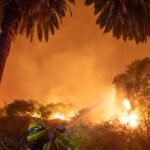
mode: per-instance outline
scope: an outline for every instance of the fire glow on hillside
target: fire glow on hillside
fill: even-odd
[[[51,115],[50,116],[48,119],[49,120],[57,119],[62,120],[69,121],[77,114],[73,111],[71,111],[66,114],[62,114],[64,113],[57,112]],[[41,118],[41,115],[36,113],[35,113],[31,115],[33,118]]]
[[[57,113],[53,116],[53,120],[54,119],[67,120],[69,119],[64,116],[64,115]]]
[[[71,111],[66,114],[67,115],[63,114],[59,113],[59,112],[52,115],[53,116],[49,119],[57,119],[69,121],[77,114],[73,111]]]
[[[137,127],[139,124],[139,118],[138,111],[132,110],[132,107],[130,101],[131,100],[125,99],[122,102],[121,111],[117,113],[117,117],[121,124],[123,124],[133,128]],[[51,114],[49,114],[48,120],[58,119],[60,120],[69,121],[73,120],[71,119],[75,117],[78,115],[78,111],[80,110],[76,111],[72,110],[66,111],[62,111],[63,108],[62,107],[61,111],[56,111]],[[34,118],[41,118],[41,115],[39,114],[34,113],[32,116]],[[88,108],[91,108],[88,110],[94,109],[96,105],[93,106]],[[98,123],[102,122],[100,120],[98,121],[93,120],[94,122]],[[90,111],[85,111],[87,112],[83,113],[84,114],[85,114]],[[80,118],[84,116],[85,115],[81,115]],[[65,110],[65,108],[63,109]],[[111,114],[110,115],[111,117]]]

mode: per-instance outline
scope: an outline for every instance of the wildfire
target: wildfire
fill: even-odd
[[[37,114],[38,113],[33,113],[31,116],[34,118],[41,118],[41,115]]]
[[[122,103],[124,110],[121,115],[120,119],[119,119],[122,124],[126,124],[132,127],[137,127],[139,123],[138,122],[139,117],[136,111],[132,111],[131,108],[131,104],[129,100],[128,99],[124,99]]]
[[[131,105],[128,99],[124,99],[122,103],[123,106],[128,110],[132,109],[131,108]]]
[[[64,120],[69,121],[77,114],[73,111],[71,111],[66,114],[66,115],[58,112],[58,113],[53,114],[52,116],[48,118],[49,120],[56,119]],[[41,118],[41,115],[37,113],[33,113],[31,116],[31,117],[36,118]]]
[[[55,116],[51,117],[54,119],[66,120],[65,116],[61,114],[57,113],[53,115]]]
[[[73,111],[69,112],[69,113],[65,115],[60,113],[57,113],[52,116],[52,119],[57,119],[69,121],[75,116],[75,112]]]
[[[128,124],[132,127],[137,127],[138,125],[138,117],[139,119],[138,115],[133,112],[134,113],[130,113],[132,114],[126,116],[122,116],[120,119],[121,123],[126,124]]]

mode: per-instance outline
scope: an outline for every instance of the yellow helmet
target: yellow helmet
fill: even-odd
[[[27,141],[28,141],[30,142],[35,141],[46,134],[46,126],[45,126],[42,124],[37,122],[33,122],[29,124],[28,131]]]

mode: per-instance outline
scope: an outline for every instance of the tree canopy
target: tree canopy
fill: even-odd
[[[116,88],[118,94],[123,93],[123,95],[131,101],[133,108],[137,106],[138,105],[146,110],[146,114],[147,112],[150,116],[150,58],[148,57],[141,60],[137,60],[133,62],[129,65],[127,66],[127,70],[123,73],[116,76],[115,77],[113,82]]]
[[[30,113],[31,115],[34,110],[34,106],[33,103],[30,103],[26,101],[22,100],[15,100],[14,102],[7,105],[6,108],[6,112],[8,116],[23,116],[29,114]]]
[[[138,43],[146,41],[150,35],[150,1],[148,0],[85,0],[85,4],[87,5],[94,4],[94,13],[95,15],[99,14],[99,15],[96,22],[100,27],[100,28],[104,28],[104,33],[112,31],[113,36],[119,39],[122,37],[124,41],[131,40],[135,40],[137,44]]]
[[[53,35],[55,30],[59,28],[59,23],[66,14],[67,9],[71,11],[68,5],[68,2],[75,3],[75,0],[25,0],[27,1],[21,0],[0,0],[0,25],[2,29],[4,25],[11,23],[12,27],[12,31],[15,36],[18,33],[26,33],[27,37],[30,37],[31,41],[32,41],[35,30],[35,25],[37,31],[39,39],[41,42],[43,35],[48,42],[49,30]],[[104,33],[112,31],[113,36],[120,40],[121,36],[125,41],[130,40],[135,40],[137,43],[146,41],[150,35],[150,0],[85,0],[86,5],[94,4],[94,13],[95,15],[99,14],[96,23],[101,27],[99,28],[104,28]]]
[[[0,16],[0,25],[2,30],[6,25],[11,25],[11,30],[14,37],[18,32],[22,34],[23,33],[25,32],[28,38],[29,36],[32,41],[35,29],[35,25],[37,31],[39,40],[41,41],[43,36],[45,36],[45,40],[48,41],[49,31],[53,34],[54,34],[55,29],[59,29],[59,23],[66,14],[66,10],[69,9],[71,13],[71,11],[68,5],[68,2],[75,3],[74,0],[25,0],[0,0],[0,11],[2,12]]]

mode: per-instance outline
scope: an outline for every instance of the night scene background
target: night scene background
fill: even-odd
[[[31,121],[38,121],[44,123],[51,130],[59,126],[66,127],[66,131],[63,135],[73,146],[69,149],[82,150],[150,150],[150,38],[150,0],[74,0],[56,0],[0,0],[0,75],[1,79],[0,86],[0,150],[19,150],[26,149],[25,136],[24,134]],[[64,150],[61,146],[54,146],[49,150]]]

